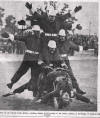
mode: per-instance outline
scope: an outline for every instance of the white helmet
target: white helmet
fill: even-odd
[[[48,47],[52,48],[56,48],[57,46],[56,47],[56,42],[54,40],[50,40],[48,43]]]
[[[33,31],[40,31],[40,26],[38,25],[34,25],[32,28]]]
[[[49,8],[48,15],[55,16],[56,16],[56,10],[54,10],[54,8],[50,6]]]
[[[66,36],[65,30],[63,29],[60,30],[58,35],[62,36]]]
[[[56,16],[56,14],[55,10],[51,10],[47,13],[49,14],[47,15]]]

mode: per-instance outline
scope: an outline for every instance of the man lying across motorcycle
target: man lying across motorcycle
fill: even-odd
[[[44,78],[43,81],[45,81],[45,84],[42,84],[43,88],[48,91],[46,95],[42,97],[40,101],[44,102],[45,101],[46,101],[53,96],[60,94],[61,94],[61,96],[65,98],[67,92],[67,96],[69,93],[69,98],[71,98],[75,97],[77,99],[87,103],[91,103],[90,99],[87,98],[78,93],[73,89],[72,82],[68,73],[69,70],[68,69],[67,64],[66,66],[64,59],[63,61],[61,57],[60,59],[60,55],[56,45],[56,42],[54,40],[50,40],[48,43],[48,46],[43,48],[42,53],[42,54],[39,59],[38,64],[43,68],[43,72],[45,72],[46,73]],[[52,71],[51,70],[50,72],[50,67],[54,69],[51,69]],[[43,89],[41,88],[40,88],[41,90]],[[57,70],[58,67],[58,72]]]

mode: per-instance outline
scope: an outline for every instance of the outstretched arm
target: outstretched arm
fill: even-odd
[[[29,16],[35,18],[39,17],[39,18],[43,15],[39,14],[36,10],[35,13],[32,9],[32,3],[26,2],[25,7],[26,5],[27,10],[28,9],[31,16]],[[28,14],[27,16],[29,17]]]
[[[16,40],[25,42],[28,36],[29,35],[23,34],[19,34],[21,35],[15,34],[17,35],[9,34],[9,38],[11,41],[15,41]]]
[[[69,40],[70,47],[75,50],[78,51],[80,50],[78,44],[77,46],[74,42],[70,41]]]
[[[79,7],[75,7],[74,11],[66,13],[66,14],[60,16],[60,18],[64,21],[69,18],[72,17],[74,17],[76,13],[80,11],[82,8],[82,6],[77,6]]]

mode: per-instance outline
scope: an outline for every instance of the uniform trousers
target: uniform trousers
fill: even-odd
[[[38,76],[40,72],[40,66],[38,65],[38,61],[34,59],[35,60],[31,60],[33,59],[33,54],[32,56],[29,54],[25,54],[24,58],[19,68],[12,78],[11,81],[12,84],[16,83],[29,69],[30,67],[31,71],[31,79],[30,82],[32,91],[34,89],[36,89],[36,84],[38,77]]]

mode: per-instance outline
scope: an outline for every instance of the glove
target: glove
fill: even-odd
[[[82,8],[82,6],[79,6],[75,8],[74,11],[75,13],[81,10]]]
[[[77,24],[76,29],[81,30],[82,30],[82,26],[79,24]]]
[[[10,34],[6,32],[2,33],[1,36],[5,39],[11,39],[9,40],[14,41],[14,35],[12,34]]]
[[[9,38],[9,34],[6,32],[5,32],[0,35],[4,38]]]
[[[32,9],[32,3],[26,2],[25,6],[29,9]]]
[[[14,35],[13,34],[9,34],[9,39],[12,41],[14,41]]]
[[[41,60],[38,60],[38,65],[41,65],[45,63]]]
[[[26,24],[24,20],[20,20],[19,22],[18,20],[18,24],[21,25],[25,25]]]
[[[46,69],[46,65],[42,60],[38,60],[38,65],[42,67],[44,69]]]

